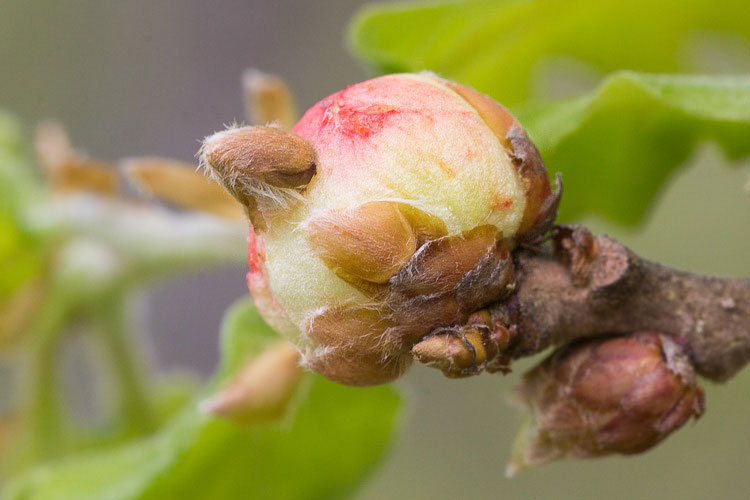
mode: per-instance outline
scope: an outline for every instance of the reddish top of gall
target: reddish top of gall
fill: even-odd
[[[367,137],[379,131],[383,126],[388,117],[399,112],[391,106],[383,105],[351,106],[342,100],[337,100],[327,106],[324,115],[322,123],[323,127],[336,127],[340,133],[346,136],[352,136]]]
[[[421,105],[433,99],[437,102],[446,99],[446,92],[438,87],[427,84],[423,81],[407,77],[390,76],[378,78],[347,87],[319,102],[307,111],[292,132],[314,142],[316,138],[335,135],[344,138],[362,139],[377,134],[391,119],[400,114],[425,111],[425,106]]]

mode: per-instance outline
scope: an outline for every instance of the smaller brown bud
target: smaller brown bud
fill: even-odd
[[[500,324],[495,324],[489,311],[484,309],[470,315],[464,325],[438,328],[412,347],[412,354],[416,360],[428,366],[439,369],[449,378],[467,377],[486,371],[490,373],[509,373],[511,360],[506,351],[512,336],[512,332]]]
[[[444,333],[439,333],[429,336],[414,346],[412,351],[416,360],[428,366],[439,369],[449,378],[458,378],[473,375],[479,372],[482,365],[487,359],[487,353],[481,333],[476,329],[468,328]]]
[[[565,457],[590,458],[614,454],[633,454],[642,452],[654,446],[693,417],[697,418],[704,412],[704,395],[701,387],[697,384],[692,366],[680,347],[668,337],[652,332],[643,332],[624,337],[580,341],[559,349],[523,377],[517,396],[530,412],[530,418],[520,432],[506,473],[510,476],[525,468],[536,466]]]
[[[210,398],[202,402],[201,408],[204,412],[230,420],[243,425],[269,422],[283,417],[295,392],[302,379],[303,370],[299,363],[299,355],[292,343],[280,342],[269,347],[258,356],[249,360],[229,382],[226,386]]]

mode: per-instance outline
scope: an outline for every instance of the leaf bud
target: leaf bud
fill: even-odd
[[[592,458],[615,454],[629,455],[642,452],[654,446],[683,425],[692,417],[699,418],[704,410],[704,392],[697,382],[691,363],[680,347],[668,337],[655,332],[640,332],[625,337],[585,340],[560,348],[524,376],[515,396],[529,411],[529,416],[519,435],[506,474],[511,476],[523,469],[540,465],[562,458]]]

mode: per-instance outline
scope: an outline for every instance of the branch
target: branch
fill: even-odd
[[[614,239],[603,237],[594,238],[585,228],[560,226],[556,228],[555,245],[556,253],[521,251],[516,256],[516,291],[510,299],[489,307],[493,317],[504,318],[507,326],[515,326],[516,332],[505,354],[515,358],[539,352],[550,346],[568,342],[579,338],[607,334],[627,334],[636,331],[656,331],[668,335],[685,349],[699,374],[715,381],[726,381],[750,360],[750,279],[733,279],[699,275],[676,270],[642,259]]]

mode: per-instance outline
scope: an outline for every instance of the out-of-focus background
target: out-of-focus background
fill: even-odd
[[[330,93],[369,76],[347,51],[344,42],[345,26],[364,1],[324,0],[314,2],[225,0],[210,2],[147,1],[111,2],[80,0],[65,2],[0,1],[0,107],[15,114],[27,126],[50,116],[65,122],[75,143],[83,146],[95,157],[108,158],[152,154],[192,161],[201,138],[229,123],[243,118],[239,74],[250,66],[284,76],[303,110]],[[485,375],[464,380],[446,380],[436,371],[415,367],[401,383],[410,396],[407,421],[389,457],[359,494],[359,499],[552,498],[746,499],[750,478],[746,471],[750,455],[750,371],[745,370],[725,385],[706,384],[708,410],[705,416],[643,456],[551,465],[507,481],[502,473],[520,417],[507,403],[508,393],[531,360],[525,360],[507,377]],[[614,235],[643,256],[695,272],[750,276],[750,162],[729,169],[717,147],[705,145],[690,158],[690,166],[670,181],[643,225],[627,229],[593,218],[583,221],[594,230]],[[187,275],[152,287],[148,300],[148,327],[155,350],[154,361],[158,367],[187,367],[208,375],[217,364],[217,330],[222,313],[234,299],[245,294],[244,267],[237,266]],[[750,54],[708,45],[695,52],[695,57],[710,61],[715,71],[750,72]],[[555,81],[540,82],[539,89],[554,89]]]

